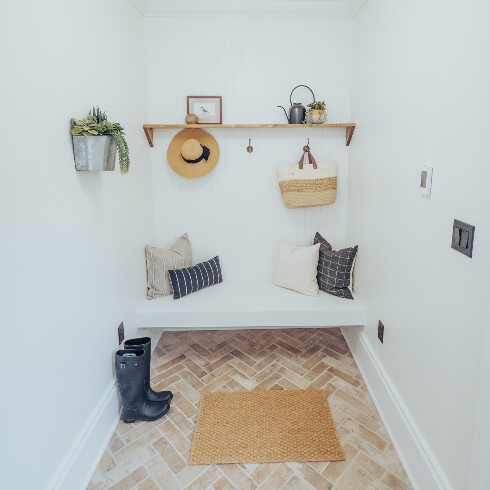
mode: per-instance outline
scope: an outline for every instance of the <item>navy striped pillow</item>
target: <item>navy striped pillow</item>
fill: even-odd
[[[174,294],[174,299],[178,299],[192,293],[209,286],[223,282],[218,255],[208,261],[200,263],[194,266],[187,268],[172,270],[168,271]]]

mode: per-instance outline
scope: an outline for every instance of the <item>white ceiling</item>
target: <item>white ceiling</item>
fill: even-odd
[[[130,0],[144,16],[158,16],[229,15],[249,15],[309,17],[354,17],[367,0]]]

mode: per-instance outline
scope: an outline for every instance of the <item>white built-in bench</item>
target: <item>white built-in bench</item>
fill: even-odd
[[[135,326],[139,328],[162,328],[166,330],[193,330],[216,329],[317,327],[330,327],[364,325],[366,321],[365,307],[359,299],[351,300],[339,298],[322,292],[317,297],[307,296],[266,283],[237,283],[223,282],[176,300],[171,297],[167,297],[150,300],[141,300],[138,304],[135,316]]]

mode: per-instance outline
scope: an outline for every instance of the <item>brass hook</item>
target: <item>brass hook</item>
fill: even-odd
[[[246,147],[246,151],[249,153],[252,153],[254,149],[252,145],[251,144],[251,140],[249,137],[249,144],[247,148]]]

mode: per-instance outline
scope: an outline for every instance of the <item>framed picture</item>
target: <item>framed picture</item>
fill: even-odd
[[[187,96],[187,114],[191,113],[197,115],[198,119],[198,124],[222,124],[222,96]]]

